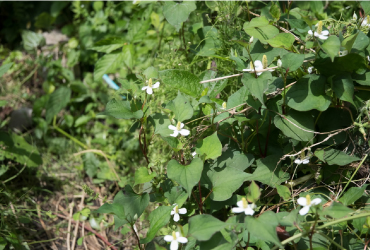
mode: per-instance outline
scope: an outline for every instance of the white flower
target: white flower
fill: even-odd
[[[368,17],[367,17],[362,21],[361,26],[364,27],[365,26],[370,27],[370,21]]]
[[[171,242],[170,249],[171,250],[177,250],[178,248],[179,243],[186,243],[188,242],[187,238],[183,237],[181,237],[179,232],[175,232],[173,231],[172,235],[168,235],[164,236],[164,240],[168,242]]]
[[[282,61],[279,59],[278,58],[277,65],[280,69],[282,66]]]
[[[296,158],[298,159],[295,159],[294,163],[298,164],[296,165],[304,164],[308,164],[309,162],[309,158],[306,158],[302,160],[300,158]]]
[[[315,31],[313,34],[312,30],[309,30],[308,33],[309,34],[312,36],[313,35],[323,40],[326,40],[328,38],[329,32],[328,30],[324,30],[319,33]]]
[[[244,197],[243,196],[242,200],[237,202],[237,207],[232,208],[232,212],[235,213],[240,213],[244,212],[246,216],[247,215],[253,215],[255,211],[252,209],[256,206],[253,204],[248,204],[248,203]]]
[[[355,12],[354,12],[352,20],[355,21],[357,21],[357,17],[358,18]]]
[[[249,41],[250,44],[253,43],[253,39],[254,40],[253,36],[252,36]]]
[[[339,51],[338,54],[339,52],[339,57],[342,57],[347,55],[348,54],[348,50],[343,50],[345,51]]]
[[[367,56],[367,59],[370,63],[370,56]]]
[[[307,70],[309,74],[311,74],[314,68],[313,66],[312,66],[307,69]]]
[[[297,203],[303,207],[299,212],[300,215],[304,215],[308,213],[311,206],[314,206],[320,204],[322,200],[319,198],[314,199],[311,201],[310,195],[306,195],[306,197],[300,197],[297,201]]]
[[[190,134],[190,131],[186,129],[182,129],[184,126],[184,124],[180,122],[179,123],[178,121],[177,126],[170,125],[167,127],[175,132],[169,136],[177,137],[179,133],[184,136],[186,136]]]
[[[144,86],[142,89],[142,90],[146,90],[147,94],[152,94],[153,92],[153,88],[158,88],[160,86],[160,82],[156,82],[153,86],[152,81],[152,79],[150,78],[148,82],[147,80],[148,86]]]
[[[256,71],[263,70],[263,66],[261,61],[260,60],[256,60],[255,62],[254,60],[254,68],[253,70],[252,62],[250,62],[250,68],[248,69],[243,69],[243,71],[247,72],[251,71],[249,72],[253,73],[255,68]],[[264,72],[257,72],[257,74],[258,76],[262,74]]]
[[[196,152],[195,150],[192,154],[193,158],[194,158],[197,153]]]
[[[174,215],[173,219],[175,222],[179,221],[180,217],[179,214],[185,214],[187,213],[187,209],[185,208],[183,208],[179,209],[177,203],[176,205],[171,212],[171,215]]]

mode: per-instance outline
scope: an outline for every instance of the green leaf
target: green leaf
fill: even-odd
[[[272,242],[273,243],[283,248],[283,246],[277,236],[276,227],[279,225],[278,220],[275,213],[271,211],[267,211],[257,218],[255,218],[251,216],[247,216],[246,215],[244,224],[250,234],[255,237],[264,241]]]
[[[339,200],[341,202],[345,205],[347,206],[353,204],[353,203],[364,195],[364,192],[367,186],[365,185],[361,187],[352,187],[346,191],[343,195]]]
[[[189,230],[188,234],[193,237],[200,241],[205,241],[209,240],[212,236],[215,233],[220,231],[227,226],[227,224],[221,221],[210,215],[205,214],[203,215],[197,215],[190,218],[189,223]]]
[[[230,96],[229,97],[227,101],[227,109],[233,108],[240,105],[241,104],[245,103],[249,94],[249,92],[246,86],[244,86],[239,89],[239,90],[235,92]],[[239,107],[236,109],[240,109],[243,107]]]
[[[24,48],[28,51],[32,51],[44,45],[45,45],[45,39],[43,35],[31,31],[25,30],[24,29],[21,33]]]
[[[333,218],[338,219],[349,215],[349,214],[354,212],[353,210],[349,208],[338,202],[335,202],[334,200],[330,206],[324,209],[324,215],[327,215]]]
[[[13,161],[17,162],[21,165],[25,165],[29,167],[37,167],[41,165],[43,161],[35,145],[31,145],[21,136],[12,133],[8,133],[0,130],[0,158],[2,161],[4,157]]]
[[[182,25],[188,18],[191,12],[195,10],[196,6],[195,2],[186,1],[179,3],[171,1],[166,1],[163,7],[163,14],[166,19],[171,25],[175,27],[176,31],[179,31]]]
[[[84,169],[89,177],[94,177],[96,174],[99,167],[101,163],[96,157],[94,153],[90,152],[83,154],[82,157],[84,168]]]
[[[360,4],[364,11],[365,16],[366,15],[369,15],[370,13],[370,2],[368,1],[361,1]]]
[[[122,67],[122,65],[124,61],[123,53],[113,53],[111,54],[107,54],[102,57],[97,61],[95,65],[94,76],[94,80],[96,81],[100,81],[104,74],[109,73],[114,73],[117,68]]]
[[[292,50],[292,46],[295,40],[294,36],[292,34],[286,33],[279,33],[274,37],[270,39],[266,40],[266,42],[270,44],[273,47],[279,48],[283,48],[288,50]]]
[[[321,111],[326,110],[329,106],[331,102],[331,98],[325,94],[325,88],[326,78],[320,75],[309,74],[311,75],[306,75],[298,80],[288,91],[286,95],[287,97],[287,105],[292,108],[298,111],[308,111],[314,109]]]
[[[281,15],[281,11],[279,5],[277,3],[271,2],[270,12],[271,16],[277,20],[279,20]]]
[[[348,155],[340,150],[332,149],[324,150],[326,149],[320,149],[315,151],[315,153],[314,153],[316,157],[330,165],[337,165],[342,166],[346,165],[355,161],[359,161],[360,159],[359,157],[353,156]]]
[[[290,199],[291,195],[291,191],[290,190],[287,186],[281,185],[277,185],[276,187],[277,191],[280,196],[281,197],[286,201]]]
[[[253,174],[248,176],[245,180],[252,180],[261,182],[268,185],[272,187],[275,187],[289,178],[289,174],[283,171],[278,163],[280,159],[279,155],[270,155],[265,158],[256,160],[257,167]]]
[[[52,93],[49,98],[46,107],[46,115],[45,113],[47,123],[50,123],[54,116],[58,114],[61,110],[67,106],[70,100],[71,92],[70,88],[69,88],[62,86]]]
[[[182,93],[195,97],[200,97],[203,88],[202,84],[199,84],[200,80],[198,77],[191,73],[187,71],[181,70],[165,70],[163,71],[159,71],[159,76],[163,83],[164,84],[169,87],[176,90],[180,90]]]
[[[342,41],[341,46],[346,48],[347,51],[348,49],[348,53],[350,53],[354,43],[359,33],[358,31],[357,33],[350,36],[346,38]]]
[[[201,157],[204,153],[206,155],[205,160],[210,159],[215,159],[220,156],[221,156],[222,152],[222,146],[220,141],[217,135],[216,131],[214,134],[198,141],[196,147],[196,151]]]
[[[182,122],[189,119],[193,116],[193,109],[188,99],[183,96],[179,91],[177,97],[166,105],[166,108],[168,108],[173,111],[175,115],[175,119],[178,121]]]
[[[358,83],[362,85],[369,86],[370,86],[370,71],[360,75],[359,74],[355,74],[352,76],[354,80]]]
[[[190,46],[191,51],[197,55],[198,56],[213,56],[217,54],[217,49],[218,51],[221,47],[221,42],[218,37],[218,31],[215,27],[211,26],[206,26],[199,29],[198,29],[197,33],[201,41],[199,44],[195,44]]]
[[[169,200],[167,201],[171,204],[175,204],[175,203],[180,207],[183,205],[188,197],[187,193],[185,192],[184,192],[183,188],[179,186],[175,186],[169,191],[164,193],[164,196]]]
[[[254,74],[247,73],[243,74],[241,81],[246,86],[250,93],[251,94],[256,98],[263,104],[264,104],[264,93],[267,89],[268,88],[268,84],[272,81],[272,76],[270,72],[264,72],[257,78],[254,77]]]
[[[290,72],[294,71],[300,68],[303,63],[304,59],[305,59],[305,55],[303,54],[288,53],[283,56],[281,60],[282,62],[282,67],[286,69],[289,69]]]
[[[241,170],[234,166],[226,166],[223,170],[209,169],[206,173],[206,179],[201,182],[210,182],[213,188],[207,187],[213,191],[211,194],[211,199],[215,201],[223,201],[229,199],[236,190],[241,187],[241,186],[250,174],[245,173]]]
[[[95,43],[93,47],[89,48],[92,50],[98,51],[99,52],[108,53],[108,54],[115,50],[120,48],[124,46],[125,42],[126,42],[124,38],[120,37],[108,37]]]
[[[155,236],[158,231],[162,228],[169,222],[171,215],[171,210],[172,210],[174,206],[160,206],[150,213],[148,219],[150,223],[150,226],[145,239],[140,240],[140,243],[143,244],[149,243]]]
[[[134,65],[134,60],[135,54],[134,45],[132,44],[127,44],[129,45],[124,45],[122,49],[123,62],[125,63],[128,68],[132,69]]]
[[[352,47],[353,52],[352,50],[351,52],[355,53],[359,53],[365,49],[369,44],[369,37],[361,31],[359,31],[355,41]]]
[[[353,99],[354,90],[354,86],[353,81],[350,75],[351,74],[344,74],[336,78],[335,76],[335,78],[333,82],[333,89],[336,96],[341,100],[349,102],[355,106]]]
[[[314,133],[308,131],[314,131],[314,123],[313,119],[309,113],[310,112],[299,112],[294,110],[290,110],[284,118],[279,115],[275,115],[274,122],[275,126],[281,130],[286,137],[292,138],[299,141],[310,141],[314,137]]]
[[[119,101],[112,99],[107,104],[105,109],[106,110],[99,114],[106,115],[108,115],[114,117],[118,119],[132,119],[130,118],[140,119],[143,115],[142,109],[134,112],[131,111],[131,107],[129,102],[121,100]]]
[[[6,64],[3,64],[0,68],[0,77],[1,77],[10,69],[13,64],[14,63],[10,63]]]
[[[117,217],[121,219],[125,219],[125,214],[123,206],[122,206],[119,204],[115,203],[111,204],[106,203],[101,206],[101,207],[94,211],[94,213],[103,213],[116,215]]]
[[[203,161],[199,158],[194,158],[190,164],[185,166],[180,164],[175,160],[173,159],[169,162],[167,168],[167,172],[168,178],[172,179],[177,182],[182,186],[183,186],[190,196],[192,188],[199,182],[202,173],[203,167]]]
[[[251,36],[258,39],[263,43],[266,43],[266,39],[267,40],[275,36],[279,33],[279,30],[275,27],[269,24],[268,20],[263,16],[254,18],[249,22],[245,22],[243,28],[246,33]]]
[[[321,45],[321,48],[328,54],[331,59],[332,63],[333,62],[335,57],[339,55],[340,48],[341,44],[340,41],[338,37],[334,35],[330,36],[329,36],[327,40]]]
[[[154,134],[158,134],[162,136],[167,137],[174,132],[172,130],[168,129],[168,126],[172,124],[171,123],[167,115],[164,115],[159,113],[155,113],[151,115],[149,119],[152,119],[155,128],[154,130]]]
[[[117,204],[124,208],[125,215],[126,219],[129,223],[132,223],[136,221],[141,215],[142,214],[149,203],[149,195],[150,194],[146,193],[140,195],[135,193],[129,184],[124,187],[125,194],[121,191],[116,195],[114,199],[113,204]]]
[[[256,203],[258,201],[261,194],[261,192],[259,186],[253,181],[252,181],[248,189],[248,193],[246,197],[249,203]]]
[[[154,172],[150,174],[149,175],[148,170],[146,167],[143,167],[136,169],[135,174],[135,181],[134,186],[138,184],[140,184],[148,182],[152,180],[156,175],[156,173]]]

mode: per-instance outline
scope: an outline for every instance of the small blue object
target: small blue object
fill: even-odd
[[[103,78],[107,83],[110,87],[116,90],[120,89],[120,87],[112,80],[110,78],[106,73],[105,75],[104,73]]]

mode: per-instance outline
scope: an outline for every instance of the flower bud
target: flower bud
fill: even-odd
[[[282,61],[279,59],[278,58],[277,65],[280,69],[282,66]]]
[[[254,43],[253,42],[253,36],[252,36],[249,41],[250,44]]]
[[[354,11],[353,18],[352,20],[354,21],[357,21],[358,18],[355,12]]]

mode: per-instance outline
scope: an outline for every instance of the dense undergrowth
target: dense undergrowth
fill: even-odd
[[[0,91],[0,249],[255,249],[367,249],[369,242],[370,215],[368,189],[369,172],[370,50],[370,4],[366,2],[281,2],[227,1],[185,2],[75,2],[0,2],[0,62]]]

